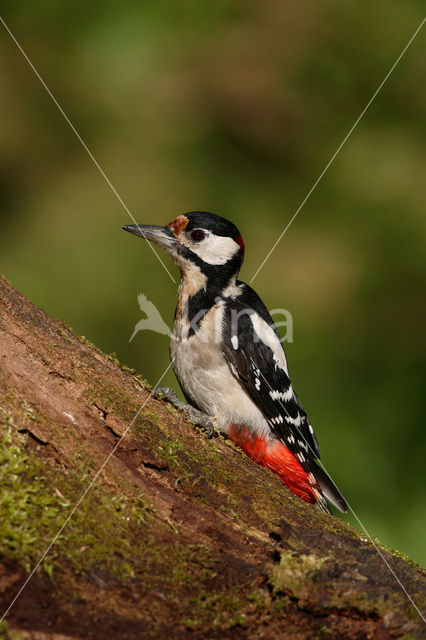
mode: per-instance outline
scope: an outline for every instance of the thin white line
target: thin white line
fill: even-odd
[[[418,607],[402,583],[399,578],[382,553],[351,506],[347,500],[346,501],[349,509],[360,525],[382,559],[392,574],[402,590],[415,608],[422,620],[426,623],[426,621]],[[308,449],[310,449],[312,456],[318,463],[334,484],[335,484],[333,479],[323,464],[318,458],[298,426],[294,425],[297,429],[301,438],[303,439]],[[251,359],[252,363],[260,373],[271,391],[274,391],[262,372],[252,357]],[[291,417],[286,408],[278,398],[278,402],[287,415],[287,416]]]
[[[365,107],[358,117],[355,122],[338,147],[300,205],[271,249],[249,282],[251,284],[265,264],[286,232],[293,222],[298,214],[305,204],[337,156],[368,109],[407,50],[419,32],[426,20],[426,18],[424,18],[406,45],[397,59],[394,63],[377,89],[374,93]]]
[[[127,427],[125,431],[113,448],[83,493],[46,549],[34,567],[0,619],[0,623],[2,622],[9,612],[35,573],[41,563],[49,552],[79,506],[96,481],[100,474],[123,440],[146,404],[152,396],[152,394],[155,389],[160,383],[174,362],[172,360],[162,375],[153,389],[139,409]]]
[[[134,223],[138,225],[134,217],[123,200],[99,164],[74,126],[35,67],[15,37],[1,16],[0,15],[0,20],[14,42],[37,77],[52,100],[66,121],[97,168],[115,195]],[[159,261],[173,282],[175,283],[176,281],[151,243],[147,239],[142,230],[139,226],[139,229]]]
[[[363,524],[358,517],[352,508],[348,503],[349,508],[351,512],[368,537],[375,549],[391,572],[397,582],[418,613],[423,622],[426,624],[426,620],[422,613],[400,580],[398,576],[392,567],[386,559],[372,537],[370,535]],[[325,471],[324,467],[320,461],[318,461],[321,466]]]

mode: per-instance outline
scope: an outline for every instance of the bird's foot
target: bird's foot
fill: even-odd
[[[176,408],[186,414],[190,421],[192,422],[197,426],[207,430],[209,439],[213,438],[214,429],[214,425],[210,416],[194,407],[179,400],[177,394],[173,389],[166,387],[157,387],[152,393],[152,397],[164,400],[170,403]]]
[[[178,397],[176,392],[172,389],[168,387],[158,387],[153,390],[152,395],[153,398],[167,401],[178,409],[183,411],[188,405],[180,401]]]

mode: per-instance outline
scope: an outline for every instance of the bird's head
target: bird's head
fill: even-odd
[[[195,269],[200,270],[207,278],[220,274],[229,278],[237,274],[240,269],[244,256],[244,244],[240,233],[234,224],[220,216],[206,212],[195,211],[178,216],[166,226],[140,225],[124,225],[123,229],[151,241],[164,248],[180,269],[182,273]]]

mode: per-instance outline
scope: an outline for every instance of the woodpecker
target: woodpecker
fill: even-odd
[[[286,357],[279,334],[268,311],[257,293],[248,285],[237,279],[244,258],[245,246],[241,235],[234,223],[209,212],[195,211],[178,216],[166,226],[126,225],[123,229],[157,244],[165,250],[180,269],[181,274],[173,332],[170,343],[170,353],[173,369],[189,406],[180,402],[172,389],[158,388],[156,394],[187,410],[189,417],[198,424],[209,427],[211,437],[213,424],[257,463],[273,471],[289,489],[301,499],[329,513],[328,502],[342,512],[347,511],[347,503],[332,481],[316,462],[320,457],[320,449],[312,427],[290,381]]]

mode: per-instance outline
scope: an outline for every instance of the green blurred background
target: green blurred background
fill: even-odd
[[[335,0],[322,2],[217,0],[213,2],[121,1],[57,3],[46,0],[23,4],[3,1],[3,17],[139,223],[165,224],[179,213],[195,209],[213,210],[236,222],[248,246],[241,279],[250,279],[422,19],[422,3],[414,0],[363,2]],[[371,535],[410,554],[418,562],[425,562],[424,439],[425,404],[421,381],[425,353],[423,296],[426,277],[423,250],[425,237],[425,28],[419,35],[253,284],[270,308],[285,307],[294,315],[294,343],[287,347],[293,381],[319,436],[324,464]],[[167,337],[142,331],[128,344],[135,323],[143,317],[136,298],[141,291],[158,307],[167,323],[172,324],[176,288],[149,248],[119,228],[131,221],[4,28],[0,24],[0,271],[21,291],[46,310],[144,374],[154,384],[169,363]],[[177,382],[170,373],[163,382],[176,388]],[[166,261],[175,278],[177,269]]]

